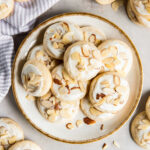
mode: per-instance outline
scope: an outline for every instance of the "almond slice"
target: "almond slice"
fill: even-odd
[[[42,103],[40,104],[46,108],[49,108],[54,105],[49,101],[45,100],[43,100],[40,102]]]
[[[113,143],[117,148],[120,148],[120,146],[118,142],[114,140]]]
[[[9,144],[14,144],[16,141],[16,136],[12,136],[12,137],[8,139]]]
[[[51,92],[49,92],[40,98],[43,100],[48,100],[51,96],[52,95]]]
[[[75,52],[71,54],[71,57],[72,59],[80,62],[81,56],[80,58],[80,53],[79,52]]]
[[[120,85],[120,80],[119,76],[115,75],[113,77],[113,81],[115,85]]]
[[[81,47],[81,51],[84,57],[89,57],[90,56],[90,52],[87,48],[83,47]]]
[[[140,130],[145,130],[149,128],[150,126],[150,125],[144,124],[142,125],[140,125],[136,128]]]
[[[65,22],[63,22],[62,25],[63,29],[67,32],[69,31],[69,25]]]
[[[106,64],[110,64],[114,61],[114,57],[109,57],[104,59],[103,58],[103,63]]]
[[[117,106],[119,104],[120,100],[120,98],[116,98],[113,103],[113,105]]]
[[[116,46],[111,46],[110,48],[109,46],[110,52],[113,56],[117,56],[118,52],[118,50]]]
[[[101,112],[97,110],[93,107],[89,107],[91,108],[89,110],[91,114],[95,116],[99,116],[102,112]]]
[[[59,48],[58,44],[59,43],[55,42],[54,41],[53,46],[56,50],[57,49]]]
[[[114,67],[115,67],[113,63],[109,64],[105,64],[105,68],[106,67],[112,71],[113,71]]]
[[[100,83],[101,85],[105,85],[109,84],[109,81],[105,80]]]
[[[59,89],[60,94],[64,95],[68,93],[68,89],[64,86],[61,86]]]
[[[111,94],[110,95],[115,93],[114,89],[110,88],[104,88],[102,89],[104,93],[105,91],[107,94]]]
[[[93,105],[95,106],[99,106],[103,104],[106,100],[107,99],[103,98],[102,99],[98,101],[98,102]]]
[[[54,78],[53,81],[55,84],[62,85],[62,84],[61,80]]]
[[[46,111],[48,115],[53,115],[51,114],[55,113],[54,109],[49,109]]]
[[[57,118],[57,117],[56,113],[51,114],[49,117],[48,115],[48,120],[51,122],[55,122]]]
[[[82,81],[78,81],[78,84],[80,88],[81,92],[85,92],[86,90],[84,87],[84,85]]]
[[[97,123],[96,122],[96,121],[91,119],[87,117],[86,117],[83,119],[85,124],[90,125]]]

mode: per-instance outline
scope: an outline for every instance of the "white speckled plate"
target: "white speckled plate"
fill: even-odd
[[[86,143],[94,141],[99,140],[113,133],[123,125],[129,118],[135,109],[139,101],[141,95],[143,80],[143,76],[142,67],[139,56],[133,44],[126,34],[118,27],[116,25],[105,19],[91,14],[83,13],[69,13],[53,17],[47,20],[41,24],[36,27],[33,31],[29,33],[20,46],[17,52],[14,62],[13,66],[12,79],[12,84],[14,96],[19,107],[21,111],[25,117],[36,129],[40,131],[44,134],[48,136],[57,140],[69,143]],[[35,102],[29,101],[25,98],[26,93],[21,83],[20,77],[20,73],[23,65],[25,61],[26,56],[30,48],[36,44],[42,43],[43,35],[46,28],[51,24],[55,22],[60,20],[64,20],[72,22],[82,26],[92,25],[93,26],[101,29],[106,35],[108,39],[120,39],[124,41],[131,47],[133,55],[133,65],[130,72],[127,77],[127,79],[129,82],[131,90],[130,96],[127,104],[121,112],[117,114],[114,118],[108,121],[102,122],[97,122],[96,124],[88,126],[89,125],[83,125],[82,127],[71,130],[66,129],[65,124],[50,123],[42,117],[36,107]],[[73,123],[78,119],[81,119],[85,116],[80,111],[77,116],[74,120]],[[102,131],[100,130],[100,126],[103,122],[104,126],[104,130]]]

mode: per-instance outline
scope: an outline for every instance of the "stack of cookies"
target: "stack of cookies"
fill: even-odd
[[[146,27],[150,27],[150,0],[129,0],[128,3],[127,10],[129,18],[135,23],[138,24],[142,25]]]
[[[33,142],[28,140],[24,140],[24,133],[22,129],[18,123],[17,123],[13,120],[9,118],[0,118],[0,150],[6,150],[4,149],[13,150],[23,149],[26,150],[24,149],[28,150],[26,149],[35,150],[41,150],[41,149],[38,145]]]
[[[21,77],[23,85],[28,94],[27,98],[30,99],[36,100],[37,108],[44,118],[51,122],[65,121],[71,121],[76,115],[80,108],[79,105],[81,105],[81,110],[89,119],[97,121],[110,119],[117,113],[123,109],[128,100],[130,92],[130,88],[128,82],[125,78],[132,66],[132,52],[129,46],[123,41],[114,39],[108,40],[103,32],[95,27],[89,26],[80,27],[77,25],[67,21],[59,21],[51,25],[46,29],[43,40],[43,44],[34,46],[28,53],[27,60],[22,69]]]
[[[146,110],[138,114],[134,119],[131,125],[131,133],[134,140],[138,145],[146,149],[150,149],[150,97],[149,97],[146,103],[146,108],[145,108]]]

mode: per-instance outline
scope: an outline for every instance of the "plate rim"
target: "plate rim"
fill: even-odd
[[[57,15],[54,16],[47,19],[32,29],[27,35],[21,43],[16,53],[12,66],[11,80],[13,95],[17,105],[23,115],[28,122],[37,130],[48,137],[54,139],[54,140],[66,143],[73,144],[84,144],[98,141],[107,137],[111,135],[120,129],[129,119],[135,110],[140,100],[142,92],[143,84],[143,69],[140,57],[138,52],[136,48],[131,40],[125,32],[118,26],[112,22],[107,19],[97,15],[89,13],[81,12],[71,12],[69,13],[64,13]],[[103,21],[108,23],[121,32],[128,40],[132,46],[133,49],[138,60],[138,62],[140,70],[140,86],[138,94],[136,100],[136,102],[133,108],[129,114],[125,119],[119,126],[109,133],[103,136],[86,140],[78,140],[80,141],[72,140],[72,141],[60,138],[49,134],[43,131],[30,120],[21,107],[16,93],[14,81],[15,75],[15,66],[17,58],[20,52],[22,47],[30,35],[35,31],[41,26],[45,24],[50,21],[52,21],[59,18],[66,16],[74,16],[72,15],[77,15],[88,16],[94,18],[96,18]]]

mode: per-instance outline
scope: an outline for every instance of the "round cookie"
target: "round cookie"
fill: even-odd
[[[68,47],[64,55],[64,65],[66,70],[70,76],[71,77],[74,79],[79,80],[89,80],[96,76],[101,70],[102,65],[100,51],[94,45],[94,44],[88,42],[82,41],[75,43]]]
[[[49,69],[51,70],[55,67],[60,63],[59,61],[49,56],[44,50],[43,45],[38,45],[34,47],[29,51],[27,58],[27,60],[36,59],[44,63],[48,68]]]
[[[106,37],[104,33],[98,29],[97,29],[94,27],[89,26],[87,27],[83,27],[81,28],[83,32],[84,37],[84,41],[93,43],[96,47],[97,46],[103,41],[106,40]]]
[[[92,105],[87,97],[86,97],[82,99],[81,102],[81,109],[84,114],[89,118],[96,121],[104,121],[110,119],[115,115],[111,113],[106,113],[99,111],[92,106],[94,105]]]
[[[147,116],[149,119],[150,121],[150,97],[148,97],[148,99],[146,103],[146,108],[145,108]]]
[[[12,12],[14,8],[14,0],[0,0],[0,19],[6,18],[6,17],[10,15],[11,11]]]
[[[21,77],[23,85],[25,89],[29,94],[33,96],[37,96],[37,97],[45,95],[49,90],[51,86],[52,82],[52,80],[50,72],[46,66],[44,64],[37,60],[33,59],[28,61],[24,64],[21,74]]]
[[[127,44],[122,41],[118,40],[106,40],[106,41],[99,45],[98,49],[100,50],[102,58],[102,61],[104,65],[104,72],[110,71],[114,71],[118,72],[123,75],[127,75],[127,74],[130,70],[132,65],[132,61],[133,61],[131,49]]]
[[[100,111],[105,112],[112,113],[116,113],[122,109],[125,105],[128,100],[129,95],[130,91],[129,85],[127,81],[118,74],[114,72],[106,72],[108,73],[103,73],[97,76],[92,82],[90,88],[89,94],[89,98],[94,107]]]
[[[63,56],[67,46],[77,41],[83,40],[83,35],[82,31],[79,26],[78,26],[74,24],[69,22],[61,21],[62,22],[57,22],[49,26],[46,31],[44,35],[43,43],[44,47],[44,48],[49,55],[57,59],[63,59]]]
[[[68,121],[73,119],[77,113],[79,109],[79,100],[75,101],[64,101],[57,99],[54,95],[53,96],[51,92],[52,91],[48,92],[45,96],[38,98],[37,102],[37,106],[39,111],[42,115],[45,118],[49,121],[51,122],[64,121]]]
[[[26,140],[18,142],[11,146],[8,150],[41,150],[41,149],[38,145],[33,142],[28,140]]]
[[[102,5],[105,5],[110,4],[116,0],[97,0],[95,1]]]
[[[22,129],[16,122],[9,118],[0,118],[0,146],[8,147],[9,146],[15,143],[16,142],[24,139],[24,134]]]
[[[146,112],[144,111],[140,113],[134,118],[134,119],[131,125],[131,133],[134,140],[138,145],[146,149],[150,149],[150,122],[147,117],[146,114]]]
[[[51,89],[52,93],[59,99],[66,101],[71,101],[78,100],[84,97],[87,91],[87,87],[88,83],[87,81],[77,81],[72,79],[65,70],[63,65],[62,64],[54,68],[53,72],[52,70],[52,75],[53,83]]]

